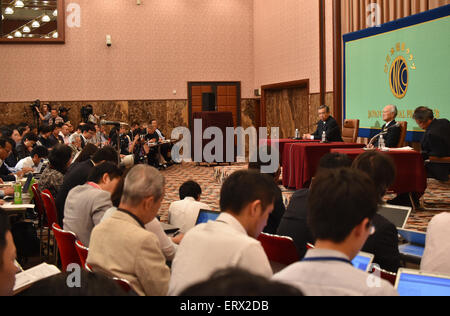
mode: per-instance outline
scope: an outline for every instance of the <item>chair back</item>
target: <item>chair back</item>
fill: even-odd
[[[83,267],[86,267],[86,263],[89,249],[83,245],[83,244],[80,240],[76,240],[75,243],[75,247],[79,257],[81,263]]]
[[[397,274],[382,269],[378,267],[374,266],[372,269],[372,273],[380,276],[380,278],[389,282],[390,282],[394,287],[396,282],[397,276]]]
[[[261,243],[269,260],[274,262],[283,264],[288,265],[299,261],[300,259],[299,255],[292,238],[288,237],[272,235],[264,233],[261,233],[258,239]]]
[[[46,190],[44,190],[41,194],[42,201],[43,203],[47,218],[48,226],[52,227],[53,223],[57,223],[57,211],[55,203],[50,191]]]
[[[62,267],[62,271],[65,272],[67,271],[67,266],[73,263],[81,265],[80,258],[77,251],[75,247],[75,242],[77,239],[75,233],[69,231],[65,231],[56,223],[52,223],[52,229],[56,239],[61,259]]]
[[[34,183],[31,188],[33,193],[33,196],[35,204],[35,208],[39,215],[39,216],[43,216],[45,214],[45,210],[42,199],[40,190],[37,183]]]
[[[406,135],[407,133],[407,124],[409,124],[405,121],[401,121],[403,122],[397,122],[400,124],[401,132],[399,140],[399,143],[397,144],[397,148],[401,148],[404,147]]]
[[[348,119],[344,121],[344,124],[342,134],[342,138],[345,142],[352,143],[356,143],[357,141],[358,136],[359,132],[359,125],[360,121],[356,119],[350,120],[352,119]]]

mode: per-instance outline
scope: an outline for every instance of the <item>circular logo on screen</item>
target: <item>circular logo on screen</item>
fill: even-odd
[[[409,74],[408,69],[408,65],[406,59],[402,56],[398,56],[392,63],[390,68],[389,77],[390,86],[391,90],[395,97],[401,99],[406,95],[408,87]]]

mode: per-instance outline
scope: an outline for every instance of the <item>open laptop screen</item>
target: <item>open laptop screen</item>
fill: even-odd
[[[378,214],[382,216],[388,220],[392,223],[398,228],[404,228],[410,215],[412,209],[411,207],[407,207],[395,206],[386,204],[381,206],[380,206],[378,210]]]
[[[430,276],[417,274],[413,273],[409,273],[401,272],[398,282],[397,286],[397,290],[400,296],[450,296],[450,277],[444,278],[446,277]]]
[[[373,260],[373,256],[367,256],[361,253],[355,257],[352,261],[353,266],[356,268],[365,272],[369,272],[368,271]]]
[[[207,223],[209,221],[215,221],[220,214],[220,212],[217,212],[209,210],[203,210],[203,209],[199,211],[199,214],[196,223],[196,225],[203,223]]]

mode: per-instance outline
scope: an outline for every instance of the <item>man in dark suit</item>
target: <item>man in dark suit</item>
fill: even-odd
[[[415,110],[413,117],[421,129],[426,130],[421,142],[421,146],[422,154],[425,160],[429,159],[429,157],[450,157],[450,122],[446,119],[435,119],[432,110],[426,107],[420,107]],[[442,163],[427,163],[426,166],[428,176],[442,181],[446,181],[449,179],[450,165]]]
[[[400,140],[401,132],[401,126],[396,126],[397,122],[395,120],[398,113],[397,107],[394,105],[387,105],[383,110],[383,121],[387,122],[382,127],[381,131],[387,133],[383,135],[385,147],[392,148],[396,148]],[[379,142],[379,138],[373,143],[373,147],[378,147]]]
[[[302,139],[321,140],[324,131],[328,142],[344,142],[341,136],[341,130],[337,122],[330,114],[330,110],[328,106],[323,105],[319,107],[318,113],[320,119],[316,132],[313,134],[304,134]]]
[[[295,192],[292,197],[286,211],[283,215],[276,234],[283,236],[288,236],[292,238],[297,249],[300,259],[301,259],[305,256],[307,249],[306,244],[308,243],[315,244],[315,239],[308,225],[307,216],[309,208],[308,201],[310,189],[302,189]],[[318,173],[325,170],[335,169],[345,167],[351,167],[352,162],[347,155],[335,153],[330,153],[325,155],[320,159]]]
[[[107,161],[112,162],[118,164],[118,152],[112,147],[108,146],[103,148],[98,151],[93,155],[92,160],[88,160],[80,163],[74,166],[68,171],[64,177],[64,180],[56,198],[56,205],[58,212],[58,222],[61,227],[63,226],[64,212],[64,208],[67,197],[71,189],[79,185],[85,184],[91,171],[95,166]]]

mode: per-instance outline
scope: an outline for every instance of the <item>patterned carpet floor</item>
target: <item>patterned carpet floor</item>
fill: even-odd
[[[201,201],[209,205],[215,210],[220,211],[219,203],[221,183],[224,178],[223,174],[226,176],[239,169],[245,168],[245,165],[240,164],[231,166],[225,165],[217,167],[209,167],[206,165],[198,165],[195,163],[184,163],[179,165],[175,165],[162,172],[166,180],[166,186],[165,197],[159,213],[162,221],[167,221],[167,214],[171,202],[179,200],[178,190],[182,183],[189,180],[193,180],[199,183],[203,192],[201,197]],[[428,179],[428,186],[424,196],[424,204],[425,208],[420,208],[412,212],[410,217],[406,226],[407,229],[426,231],[429,221],[436,215],[442,212],[450,212],[450,181],[444,183],[432,179]],[[290,197],[294,192],[281,187],[286,204],[288,204]]]

